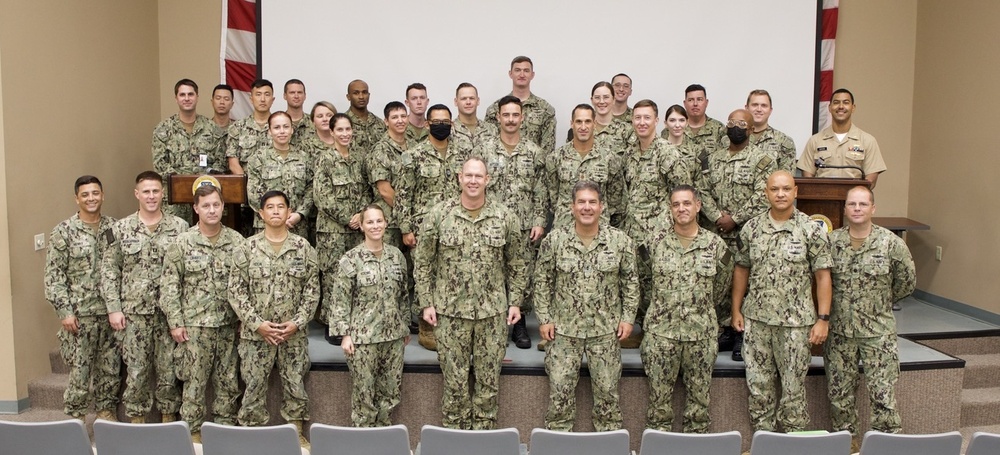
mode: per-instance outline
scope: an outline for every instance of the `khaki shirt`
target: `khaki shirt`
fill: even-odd
[[[79,219],[79,214],[73,216],[57,225],[50,234],[44,273],[45,297],[54,308],[60,320],[70,316],[85,316],[104,315],[108,313],[106,305],[100,294],[101,262],[106,245],[105,236],[115,222],[114,218],[107,216],[101,216],[97,233]]]
[[[811,173],[817,177],[861,178],[861,173],[854,169],[817,169],[815,159],[823,159],[825,165],[852,165],[864,169],[866,175],[882,172],[887,169],[882,157],[877,141],[874,137],[852,124],[843,142],[839,142],[831,127],[828,127],[808,140],[796,166],[803,171]]]
[[[407,302],[406,279],[406,261],[400,250],[388,244],[383,244],[383,253],[378,257],[361,244],[348,251],[340,260],[331,296],[332,300],[329,324],[330,332],[336,335],[349,335],[355,344],[376,343],[400,339],[407,335],[411,311]]]
[[[107,246],[103,252],[101,271],[101,294],[107,306],[107,313],[120,312],[130,314],[151,315],[158,311],[160,282],[162,278],[165,254],[168,247],[180,233],[186,231],[189,227],[187,222],[179,217],[163,214],[155,232],[150,233],[148,227],[138,218],[138,212],[117,221],[105,235]]]
[[[243,237],[233,229],[223,226],[214,244],[202,234],[197,225],[178,235],[175,241],[167,248],[160,286],[160,305],[172,330],[181,327],[222,327],[236,323],[236,316],[228,301],[228,286],[232,252],[244,242]]]

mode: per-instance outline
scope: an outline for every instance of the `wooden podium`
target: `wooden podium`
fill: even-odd
[[[850,189],[859,186],[870,187],[871,183],[867,180],[863,179],[831,178],[807,178],[801,177],[794,179],[798,188],[796,208],[807,215],[821,214],[829,218],[832,223],[832,229],[843,227],[843,220],[844,206],[847,194]]]
[[[224,225],[239,231],[241,224],[241,205],[247,203],[247,180],[245,175],[218,174],[220,175],[212,175],[221,185],[223,197],[225,204],[225,210],[222,220]],[[193,204],[193,188],[194,182],[203,175],[191,175],[169,174],[168,203],[173,204]]]

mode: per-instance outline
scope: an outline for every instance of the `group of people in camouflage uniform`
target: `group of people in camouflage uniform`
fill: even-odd
[[[226,424],[261,425],[270,420],[263,402],[270,371],[277,364],[283,384],[282,418],[299,426],[309,419],[304,377],[309,368],[306,324],[316,316],[344,351],[353,377],[352,422],[358,426],[387,425],[398,402],[408,324],[418,318],[421,346],[437,351],[444,380],[443,423],[447,427],[485,429],[496,426],[499,375],[508,337],[520,348],[532,347],[524,322],[529,311],[536,312],[552,393],[545,426],[569,432],[575,421],[575,390],[584,355],[594,386],[594,426],[599,430],[622,428],[618,394],[622,348],[638,348],[651,386],[647,427],[671,430],[673,385],[681,373],[687,393],[683,431],[708,432],[709,387],[718,351],[732,351],[733,360],[746,360],[753,428],[792,431],[806,429],[804,386],[810,344],[826,343],[827,368],[835,428],[859,432],[853,400],[860,358],[871,390],[874,429],[900,431],[892,390],[899,371],[891,304],[913,291],[913,265],[903,241],[871,223],[875,195],[865,186],[851,191],[845,210],[847,226],[829,235],[795,208],[795,148],[790,138],[769,126],[771,95],[758,89],[724,123],[706,116],[706,88],[689,85],[683,104],[665,110],[663,135],[657,136],[660,110],[651,99],[628,105],[632,81],[625,73],[593,86],[590,103],[573,108],[569,142],[555,148],[555,109],[530,91],[534,63],[522,55],[511,62],[512,91],[477,118],[478,92],[466,82],[456,89],[457,117],[443,103],[429,106],[425,85],[407,86],[405,102],[388,102],[381,119],[368,110],[368,84],[357,79],[348,85],[349,112],[341,113],[323,101],[304,113],[305,85],[294,78],[283,86],[288,110],[271,113],[273,84],[259,79],[251,88],[253,115],[231,122],[232,89],[222,84],[213,90],[214,119],[196,114],[198,85],[184,78],[173,87],[180,111],[155,127],[152,144],[154,169],[136,177],[137,213],[116,222],[99,212],[103,191],[97,177],[83,176],[74,185],[80,212],[54,229],[46,269],[46,294],[62,320],[62,351],[72,370],[65,412],[81,417],[89,406],[91,380],[99,418],[114,419],[120,357],[126,361],[125,414],[143,422],[154,400],[165,421],[181,416],[197,435],[206,414],[205,389],[212,382],[214,420]],[[806,146],[831,163],[859,163],[872,184],[884,167],[874,139],[850,123],[854,96],[841,88],[829,107],[835,123]],[[193,206],[161,206],[168,174],[244,173],[255,235],[247,239],[221,224],[222,191],[211,183],[196,187]],[[804,154],[797,164],[805,176],[823,176],[827,166],[809,167]],[[240,406],[239,376],[247,383]]]

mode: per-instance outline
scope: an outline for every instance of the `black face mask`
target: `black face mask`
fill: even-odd
[[[431,124],[429,128],[429,134],[437,140],[441,141],[446,139],[450,136],[451,132],[451,124]]]
[[[727,128],[727,135],[729,139],[732,144],[741,144],[748,139],[748,130],[745,128],[741,128],[734,126]]]

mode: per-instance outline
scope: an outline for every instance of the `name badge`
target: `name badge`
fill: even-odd
[[[207,167],[208,166],[207,159],[207,154],[200,154],[199,157],[199,166],[203,167]]]
[[[823,147],[819,147],[818,146],[817,151],[826,151],[827,149],[828,148],[824,146]]]

